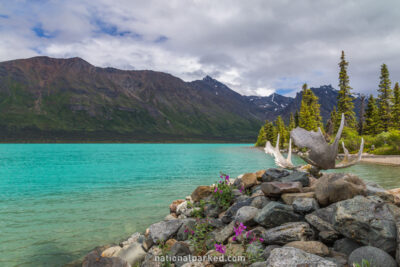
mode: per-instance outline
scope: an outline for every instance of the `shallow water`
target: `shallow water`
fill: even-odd
[[[150,224],[160,220],[169,212],[168,207],[170,202],[190,194],[197,185],[211,184],[218,179],[220,170],[234,177],[245,172],[250,172],[275,166],[273,160],[262,151],[243,144],[0,144],[0,266],[61,266],[82,256],[96,246],[119,241],[136,231],[142,231]],[[395,167],[361,164],[342,171],[351,171],[368,180],[374,181],[387,188],[400,187],[399,173],[400,167]],[[301,163],[299,159],[295,157],[294,162]]]

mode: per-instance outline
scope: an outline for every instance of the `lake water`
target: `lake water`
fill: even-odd
[[[159,221],[170,212],[168,208],[171,201],[189,195],[197,185],[209,185],[218,179],[220,170],[234,177],[245,172],[252,172],[274,166],[273,159],[259,150],[243,144],[0,144],[0,267],[15,266],[60,266],[81,257],[96,246],[119,241],[138,231],[144,231],[149,224]],[[377,182],[386,188],[400,187],[398,176],[400,168],[361,164],[342,171],[356,173],[365,179]],[[300,164],[299,158],[293,160]]]

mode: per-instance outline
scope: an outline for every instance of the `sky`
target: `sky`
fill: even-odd
[[[196,80],[208,75],[224,83],[234,90],[245,95],[268,95],[275,92],[291,96],[306,82],[311,88],[330,83],[336,89],[338,82],[338,65],[341,51],[344,50],[349,64],[350,85],[356,93],[375,94],[379,84],[380,66],[384,63],[388,65],[393,84],[400,79],[400,0],[306,0],[298,1],[278,0],[274,1],[262,0],[148,0],[144,1],[130,0],[29,0],[0,0],[0,61],[39,56],[47,56],[63,58],[79,56],[95,66],[135,70],[148,69],[170,73],[186,81]]]

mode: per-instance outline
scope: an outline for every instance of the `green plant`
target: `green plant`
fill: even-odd
[[[361,263],[362,264],[357,263],[353,264],[353,267],[375,267],[371,265],[368,260],[363,259]]]
[[[189,202],[190,204],[190,208],[194,208],[192,212],[191,213],[191,217],[200,218],[204,218],[204,208],[207,203],[203,199],[197,204],[199,205],[195,206],[191,203],[189,201],[188,204],[189,207]]]
[[[213,195],[212,195],[214,203],[224,210],[228,209],[230,206],[233,200],[232,186],[229,183],[229,175],[228,175],[221,173],[220,178],[221,180],[217,183],[216,181],[216,185],[214,189]]]
[[[189,233],[189,238],[188,236],[189,242],[193,245],[195,253],[195,254],[200,255],[204,255],[207,251],[207,242],[210,237],[211,239],[210,232],[211,232],[213,228],[208,222],[208,220],[203,220],[197,219],[197,221],[194,228],[193,229],[187,228],[186,227],[185,232]]]

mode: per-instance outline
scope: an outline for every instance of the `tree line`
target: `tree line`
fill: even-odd
[[[291,113],[288,124],[287,125],[279,115],[273,123],[267,120],[261,128],[257,139],[256,146],[264,146],[266,141],[270,141],[274,146],[278,133],[281,139],[280,144],[281,148],[285,147],[289,139],[289,134],[292,129],[296,127],[300,127],[310,131],[315,131],[320,127],[328,140],[334,135],[339,127],[342,112],[345,116],[345,129],[343,135],[343,140],[350,149],[356,149],[361,135],[366,139],[366,149],[370,152],[378,154],[400,154],[400,88],[398,82],[392,87],[388,68],[386,64],[381,64],[381,72],[377,99],[371,94],[366,101],[365,96],[361,95],[361,106],[358,118],[356,116],[349,76],[347,71],[349,63],[346,61],[344,51],[342,51],[339,64],[339,90],[337,98],[337,104],[334,108],[327,123],[323,125],[318,98],[305,83],[302,88],[302,99],[300,109],[295,114]]]

